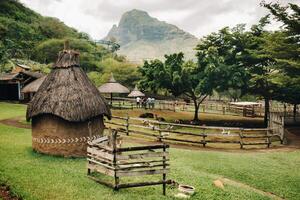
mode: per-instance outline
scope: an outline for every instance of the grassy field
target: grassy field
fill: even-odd
[[[234,153],[224,152],[183,150],[174,148],[170,150],[171,160],[171,172],[167,177],[184,184],[192,185],[196,187],[196,194],[190,199],[270,199],[270,197],[248,187],[242,187],[237,184],[225,183],[225,190],[216,188],[212,185],[212,181],[219,178],[226,178],[243,183],[257,189],[272,193],[283,198],[295,200],[300,198],[300,174],[298,171],[300,164],[300,151],[286,152],[270,152],[260,153],[239,151]],[[0,184],[4,183],[11,186],[13,192],[26,199],[132,199],[174,199],[173,195],[178,190],[168,188],[166,197],[161,195],[161,186],[125,189],[115,192],[110,189],[96,183],[86,177],[86,159],[74,159],[49,156],[36,153],[31,149],[31,131],[27,129],[16,128],[0,124]],[[0,117],[1,119],[24,115],[25,110],[23,106],[0,103]],[[144,181],[149,177],[143,177]]]
[[[24,118],[25,120],[26,106],[22,104],[13,104],[4,102],[0,102],[0,120],[5,119],[6,119],[18,116],[24,116]]]

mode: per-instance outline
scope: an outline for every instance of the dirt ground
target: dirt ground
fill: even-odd
[[[10,188],[8,186],[4,185],[0,185],[0,198],[2,198],[4,200],[21,200],[21,198],[17,197],[10,192]]]

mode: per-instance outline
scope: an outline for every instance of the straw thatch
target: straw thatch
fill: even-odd
[[[112,74],[111,77],[109,81],[109,82],[106,83],[100,86],[98,89],[100,92],[101,93],[105,93],[109,94],[110,92],[110,94],[115,93],[128,93],[130,92],[129,89],[117,82],[116,81],[113,76]]]
[[[131,93],[127,96],[130,97],[141,97],[145,96],[144,92],[143,94],[140,90],[139,91],[136,85],[133,91],[131,91]]]
[[[26,87],[22,88],[21,92],[24,93],[33,93],[37,92],[37,91],[43,82],[45,80],[46,76],[42,76],[44,77],[39,78],[25,86]]]
[[[93,85],[84,72],[79,66],[79,53],[74,51],[67,50],[60,52],[59,57],[53,68],[52,72],[46,77],[28,106],[27,111],[27,120],[42,114],[51,114],[62,118],[71,122],[76,122],[85,121],[97,116],[106,115],[109,119],[111,116],[111,112],[105,100],[94,85]]]
[[[65,50],[60,52],[59,51],[58,59],[55,64],[54,68],[66,68],[74,66],[79,66],[79,53],[75,51],[69,50]]]

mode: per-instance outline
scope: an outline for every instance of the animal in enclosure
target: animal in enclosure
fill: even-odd
[[[223,129],[221,134],[226,135],[230,135],[230,130],[227,130]]]

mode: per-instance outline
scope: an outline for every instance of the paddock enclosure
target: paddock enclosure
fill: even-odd
[[[131,117],[112,116],[113,120],[109,121],[105,120],[105,126],[108,128],[115,128],[120,132],[129,136],[131,136],[163,142],[165,141],[185,144],[200,145],[204,147],[208,146],[218,147],[219,144],[230,144],[235,147],[242,148],[254,146],[255,147],[269,147],[273,144],[278,144],[283,142],[284,136],[284,126],[277,127],[259,128],[248,128],[228,127],[206,126],[201,126],[184,124],[170,123],[150,119]]]

